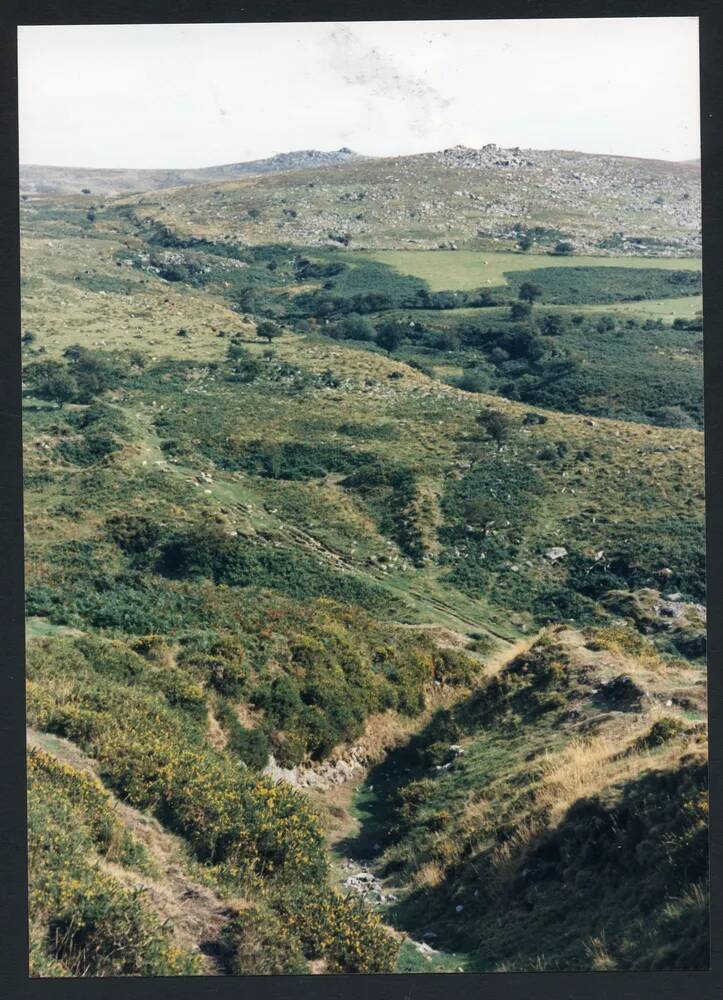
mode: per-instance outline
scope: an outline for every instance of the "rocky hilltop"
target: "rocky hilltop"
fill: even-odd
[[[218,237],[248,244],[280,241],[308,245],[340,244],[357,248],[407,248],[482,249],[514,245],[527,234],[539,250],[553,249],[559,241],[569,242],[577,253],[671,256],[698,255],[701,246],[700,165],[563,151],[504,149],[490,143],[478,149],[457,146],[440,151],[403,157],[365,158],[339,150],[332,169],[302,153],[273,159],[285,165],[263,175],[260,168],[225,185],[212,183],[168,193],[160,200],[147,196],[141,199],[144,211],[188,230],[200,224]]]

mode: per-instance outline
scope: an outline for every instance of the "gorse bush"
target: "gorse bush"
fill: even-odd
[[[221,942],[225,964],[230,975],[276,975],[309,973],[309,967],[293,928],[268,906],[257,904],[244,909],[224,926]]]
[[[100,763],[104,778],[130,805],[151,810],[184,836],[200,860],[225,866],[230,876],[242,879],[258,872],[271,877],[282,870],[285,878],[324,876],[325,866],[320,830],[305,800],[287,786],[279,786],[240,770],[234,760],[207,747],[204,723],[176,707],[168,704],[156,693],[96,673],[78,651],[75,655],[76,680],[74,694],[53,696],[47,687],[39,688],[32,682],[38,671],[31,666],[30,714],[40,728],[65,735],[94,753]],[[53,667],[62,677],[63,667],[59,663]]]
[[[316,757],[323,757],[338,744],[358,737],[367,716],[391,708],[410,715],[418,713],[425,705],[425,689],[436,680],[453,685],[468,684],[474,674],[473,665],[464,655],[437,651],[433,646],[406,641],[400,636],[397,644],[360,644],[352,632],[328,620],[308,624],[304,633],[291,636],[289,642],[289,673],[270,677],[260,683],[250,694],[252,703],[264,711],[264,726],[272,726],[274,753],[285,765],[298,763],[306,752]]]
[[[343,899],[325,887],[326,863],[321,832],[305,798],[283,784],[277,785],[237,765],[235,751],[258,752],[260,744],[251,731],[232,732],[228,754],[210,749],[205,736],[205,719],[177,701],[165,699],[150,681],[153,673],[175,670],[167,661],[167,647],[155,636],[136,641],[137,653],[119,644],[93,639],[33,644],[29,664],[29,715],[34,725],[66,736],[95,754],[105,781],[129,804],[149,811],[185,837],[197,857],[237,892],[253,886],[271,891],[272,906],[244,912],[225,929],[223,954],[231,972],[302,971],[304,957],[323,957],[334,971],[379,971],[392,969],[396,946],[374,917],[358,904]],[[95,889],[85,877],[74,883],[75,895],[59,898],[64,907],[90,906],[70,921],[59,915],[52,925],[57,932],[51,952],[73,972],[81,959],[98,974],[129,972],[172,974],[190,970],[193,962],[176,955],[136,899],[107,880]],[[73,808],[82,808],[89,833],[104,853],[136,864],[137,848],[120,837],[106,794],[94,778],[80,778],[46,763]],[[103,952],[113,952],[120,939],[120,926],[131,954],[115,964],[103,965]],[[267,935],[280,929],[276,913],[281,916],[289,938],[283,950],[274,950]],[[287,720],[300,701],[279,692],[277,710]],[[62,895],[64,882],[53,869],[56,891]],[[297,638],[293,662],[304,661]],[[227,640],[221,643],[227,653],[237,645]],[[87,862],[88,846],[81,842],[83,862]],[[185,657],[185,668],[193,670],[194,660]],[[41,884],[37,898],[48,902]],[[248,738],[242,749],[236,743],[244,735]],[[319,674],[319,685],[329,680]],[[40,817],[46,835],[45,814]]]
[[[322,887],[310,885],[300,891],[297,887],[279,894],[275,904],[284,921],[297,935],[308,958],[325,958],[328,972],[372,973],[393,971],[400,945],[382,925],[379,915],[370,912],[358,901]]]
[[[300,890],[281,891],[271,895],[267,901],[244,909],[224,928],[222,943],[229,972],[236,975],[253,974],[297,974],[309,971],[308,960],[323,961],[326,972],[391,972],[400,946],[382,926],[379,916],[368,911],[360,903],[317,885],[309,885]]]
[[[220,638],[214,638],[201,645],[192,639],[184,643],[178,655],[178,661],[181,666],[192,673],[220,694],[232,698],[239,698],[248,685],[249,673],[245,650],[239,639],[231,636],[225,636]]]
[[[76,976],[145,975],[187,975],[200,972],[199,959],[175,945],[167,928],[162,927],[156,915],[143,906],[142,894],[130,890],[101,868],[101,858],[133,865],[142,860],[144,852],[120,829],[108,797],[95,778],[62,765],[42,751],[28,751],[28,829],[30,873],[29,900],[31,935],[41,940],[35,947],[31,974],[44,974],[43,967],[56,962],[57,974]]]

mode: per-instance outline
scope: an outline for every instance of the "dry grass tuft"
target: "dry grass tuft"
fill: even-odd
[[[599,936],[594,936],[588,939],[584,944],[584,949],[590,960],[590,964],[593,971],[608,971],[614,969],[616,966],[614,959],[610,956],[603,931]]]
[[[415,888],[434,888],[440,885],[444,881],[445,875],[445,868],[438,862],[432,861],[424,864],[416,871],[411,882]]]

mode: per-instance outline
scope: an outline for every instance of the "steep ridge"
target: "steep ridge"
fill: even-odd
[[[468,699],[439,711],[421,732],[372,770],[355,795],[364,822],[336,848],[365,862],[357,892],[374,892],[386,920],[435,950],[420,950],[427,963],[451,956],[465,968],[516,971],[550,968],[698,967],[706,963],[706,856],[705,680],[697,670],[662,660],[647,643],[623,628],[591,630],[584,635],[559,627],[539,636],[526,652],[519,653]]]

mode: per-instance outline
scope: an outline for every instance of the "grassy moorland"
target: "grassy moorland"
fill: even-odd
[[[217,196],[212,185],[164,195],[164,222],[139,199],[34,198],[22,203],[23,353],[30,756],[31,960],[35,976],[560,968],[679,968],[705,965],[705,614],[701,320],[694,314],[674,324],[636,312],[651,303],[699,297],[697,261],[542,255],[505,254],[488,286],[472,254],[434,252],[390,263],[328,242],[234,242],[192,214],[176,229],[173,211]],[[343,883],[362,860],[385,890],[374,896]],[[270,198],[292,175],[244,182]],[[435,262],[460,261],[447,282]]]

